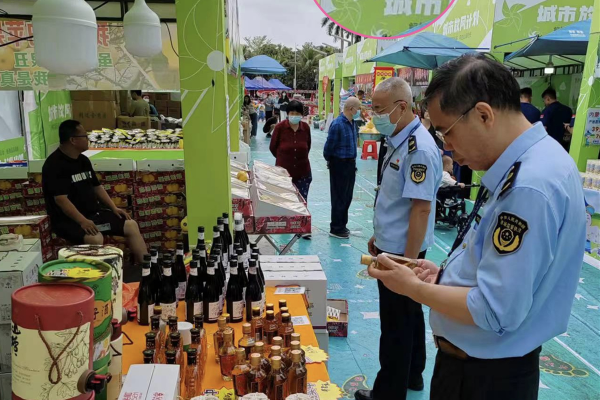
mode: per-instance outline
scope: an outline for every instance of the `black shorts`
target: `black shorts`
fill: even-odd
[[[125,218],[121,218],[109,210],[101,210],[93,216],[88,218],[94,222],[100,233],[104,236],[110,235],[115,236],[124,236],[124,225],[126,220]],[[74,245],[80,244],[84,244],[84,237],[86,233],[76,221],[67,218],[65,219],[57,220],[55,219],[51,221],[52,231],[58,236],[66,240]]]

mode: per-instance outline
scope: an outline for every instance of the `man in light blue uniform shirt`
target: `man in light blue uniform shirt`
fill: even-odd
[[[442,163],[439,150],[432,136],[412,112],[412,93],[408,84],[400,78],[390,78],[377,86],[372,97],[373,121],[381,135],[388,136],[386,143],[388,148],[382,165],[375,204],[374,235],[369,242],[369,252],[374,256],[382,252],[402,255],[412,258],[424,258],[427,248],[434,243],[435,199],[442,175]],[[422,305],[407,297],[394,293],[378,282],[380,309],[381,335],[380,340],[380,368],[372,390],[361,390],[355,393],[356,400],[405,400],[408,389],[421,391],[424,387],[422,373],[425,367],[425,327]]]
[[[520,112],[518,84],[507,68],[484,54],[464,56],[449,62],[437,70],[425,96],[432,122],[457,161],[476,170],[486,170],[470,220],[472,224],[460,233],[448,259],[439,268],[431,262],[420,260],[413,271],[380,255],[379,261],[390,270],[381,271],[370,268],[369,273],[393,290],[431,307],[430,321],[438,351],[431,387],[431,400],[508,399],[537,400],[539,381],[539,356],[542,344],[566,330],[582,264],[586,231],[585,205],[579,173],[573,160],[539,123],[532,126]]]

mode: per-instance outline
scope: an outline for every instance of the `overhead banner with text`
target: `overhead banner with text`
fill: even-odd
[[[178,91],[180,86],[179,73],[179,60],[173,49],[177,49],[177,24],[162,24],[162,54],[149,58],[134,57],[125,49],[124,28],[119,24],[99,23],[97,39],[98,47],[98,68],[83,75],[65,75],[51,74],[36,64],[34,40],[20,41],[0,48],[0,90],[135,90],[155,90]],[[28,21],[0,21],[0,45],[15,40],[14,36],[20,37],[31,36],[33,32],[32,23]],[[169,29],[171,34],[172,42],[169,37]]]

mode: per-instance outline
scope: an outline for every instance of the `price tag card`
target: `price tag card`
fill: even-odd
[[[329,357],[327,353],[321,349],[317,347],[309,346],[301,346],[305,353],[307,363],[319,363],[325,361],[327,361]]]
[[[234,389],[231,389],[223,388],[219,390],[219,392],[218,396],[219,400],[235,400],[236,398]]]
[[[274,294],[279,295],[303,294],[305,293],[305,287],[279,287],[275,290]]]
[[[308,382],[308,394],[312,399],[317,400],[334,400],[342,398],[342,391],[336,384],[329,381],[320,381],[315,382]]]
[[[307,316],[293,316],[292,315],[291,320],[294,326],[309,325],[311,325],[310,321]]]

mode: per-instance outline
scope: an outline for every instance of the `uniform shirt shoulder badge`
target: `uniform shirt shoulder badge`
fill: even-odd
[[[410,154],[416,151],[417,151],[417,141],[416,137],[411,135],[408,142],[408,154]]]
[[[495,249],[499,255],[507,255],[516,252],[521,246],[525,235],[528,230],[528,222],[513,213],[503,212],[498,215],[496,226],[493,231],[493,244]]]
[[[411,179],[414,183],[419,184],[423,182],[426,178],[427,166],[423,164],[412,164],[411,167]]]
[[[502,187],[500,192],[498,196],[498,200],[500,198],[509,190],[514,186],[518,173],[520,169],[521,163],[522,162],[518,161],[513,164],[508,173],[506,178],[502,184]]]

